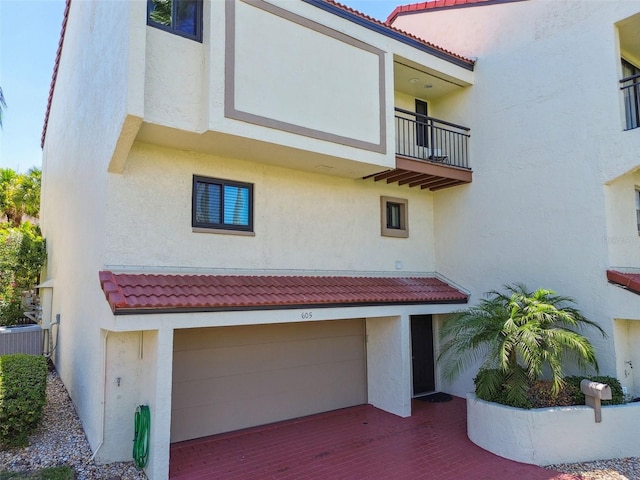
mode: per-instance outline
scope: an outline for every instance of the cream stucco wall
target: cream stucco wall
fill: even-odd
[[[615,23],[639,10],[635,2],[541,1],[534,0],[437,11],[399,16],[394,25],[464,55],[478,58],[474,86],[450,96],[446,101],[452,117],[463,116],[465,125],[471,128],[470,161],[474,171],[473,184],[439,192],[434,198],[437,270],[470,289],[475,302],[485,292],[507,283],[523,282],[533,289],[543,286],[574,297],[584,314],[601,324],[610,336],[606,340],[592,334],[602,372],[616,374],[616,363],[612,332],[613,306],[605,273],[611,257],[637,262],[637,246],[612,247],[607,225],[612,202],[608,208],[605,192],[605,184],[637,167],[638,131],[622,131],[618,83],[620,68]],[[471,372],[449,388],[460,396],[473,388]],[[624,291],[629,309],[637,304],[636,296]],[[635,216],[628,217],[628,223],[635,228]]]
[[[137,143],[132,150],[123,175],[110,175],[108,181],[109,197],[118,200],[105,214],[106,229],[105,264],[115,266],[181,267],[245,269],[249,270],[272,269],[410,272],[430,272],[435,270],[432,193],[416,189],[399,188],[379,182],[346,179],[320,174],[312,174],[261,164],[202,154],[163,149]],[[192,232],[191,225],[192,178],[194,174],[254,183],[254,236],[224,235]],[[408,199],[409,219],[409,239],[382,237],[380,233],[380,196],[402,197]],[[396,269],[396,262],[401,262],[401,269]]]
[[[319,25],[297,23],[295,18],[284,18],[281,11],[270,12],[243,2],[237,2],[235,9],[234,67],[235,73],[235,108],[258,116],[377,145],[381,144],[380,118],[385,113],[379,99],[384,92],[384,77],[380,77],[381,52],[363,43],[357,43],[350,37],[339,37],[337,32],[320,30]],[[257,77],[260,87],[256,88]]]
[[[150,123],[159,124],[178,129],[199,132],[206,130],[206,106],[208,99],[205,55],[206,49],[202,43],[188,39],[154,28],[147,28],[144,97],[145,111],[144,121]]]
[[[640,233],[637,226],[636,218],[638,189],[640,189],[640,170],[622,176],[604,187],[605,192],[607,227],[607,242],[609,253],[609,265],[614,267],[635,266],[640,266]]]
[[[47,276],[54,281],[52,316],[60,315],[59,340],[54,355],[56,367],[70,394],[81,418],[91,447],[95,450],[101,441],[103,388],[104,380],[100,375],[103,362],[103,342],[98,323],[111,313],[97,287],[96,273],[103,263],[105,225],[103,221],[109,201],[104,180],[105,173],[112,158],[122,129],[131,115],[141,115],[141,103],[135,94],[140,91],[134,66],[136,54],[144,53],[135,42],[145,27],[122,28],[141,12],[144,21],[144,4],[141,11],[137,2],[73,2],[70,10],[43,152],[43,183],[41,225],[48,249]]]
[[[371,318],[366,318],[367,352],[367,369],[368,403],[387,411],[403,417],[411,416],[411,389],[410,326],[410,318],[407,314],[398,316]]]
[[[614,319],[614,334],[615,346],[617,354],[617,376],[622,386],[627,388],[628,395],[634,398],[640,397],[640,351],[637,347],[640,343],[640,319],[631,320],[625,319]]]
[[[251,158],[261,150],[263,162],[307,170],[326,168],[333,174],[357,178],[394,165],[393,74],[395,55],[465,86],[473,83],[473,72],[302,2],[266,2],[259,0],[241,0],[233,2],[205,2],[203,43],[194,42],[148,27],[145,79],[145,119],[149,123],[142,126],[140,140],[174,148],[203,151],[219,155]],[[292,159],[288,149],[297,149],[296,158]],[[164,55],[169,50],[176,55]]]

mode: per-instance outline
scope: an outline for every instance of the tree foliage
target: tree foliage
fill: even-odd
[[[41,236],[39,228],[26,221],[19,227],[12,227],[7,224],[0,226],[0,325],[15,325],[21,318],[23,313],[22,302],[22,292],[30,290],[38,283],[40,273],[46,259],[46,250],[44,240]]]
[[[153,9],[150,13],[150,19],[154,22],[164,25],[171,26],[172,8],[172,0],[152,0]]]
[[[25,174],[19,174],[9,168],[0,169],[0,213],[6,216],[7,220],[12,226],[17,227],[22,223],[23,216],[27,215],[35,218],[39,218],[41,183],[41,170],[37,168],[32,168]]]
[[[477,396],[491,401],[500,391],[505,392],[509,405],[522,406],[527,404],[527,390],[530,384],[540,379],[546,371],[552,382],[552,391],[557,393],[563,387],[565,362],[570,361],[583,370],[590,368],[599,370],[594,349],[588,339],[578,332],[585,327],[594,327],[605,337],[605,333],[600,326],[584,317],[574,306],[575,302],[569,297],[556,295],[552,290],[539,289],[531,293],[524,285],[507,285],[505,293],[491,291],[478,305],[457,313],[447,319],[441,328],[442,347],[438,360],[443,362],[443,376],[451,381],[469,367],[481,361],[481,370],[475,380]]]

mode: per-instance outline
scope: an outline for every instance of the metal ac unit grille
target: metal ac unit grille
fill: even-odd
[[[24,326],[6,327],[0,327],[0,355],[20,353],[39,355],[43,354],[43,329],[38,325],[22,325]]]

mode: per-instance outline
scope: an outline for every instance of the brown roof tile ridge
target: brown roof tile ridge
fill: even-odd
[[[344,10],[357,15],[367,20],[378,24],[390,30],[405,36],[421,43],[429,47],[440,51],[446,54],[457,58],[472,65],[476,64],[474,60],[463,56],[427,41],[427,40],[393,26],[389,24],[389,19],[385,22],[379,20],[363,13],[351,7],[345,5],[335,0],[323,0],[328,3],[332,4]]]
[[[61,56],[65,35],[71,1],[72,0],[66,0],[66,2],[58,45],[54,65],[45,114],[45,116],[41,138],[41,148],[44,148],[44,144],[47,130],[53,95],[54,93]]]
[[[481,4],[492,4],[513,1],[521,1],[519,0],[429,0],[426,1],[397,6],[387,18],[385,22],[386,24],[390,24],[395,20],[398,15],[411,12],[416,13],[455,7],[476,5]]]

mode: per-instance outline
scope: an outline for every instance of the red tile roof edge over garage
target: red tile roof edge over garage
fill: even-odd
[[[107,300],[114,314],[165,313],[203,311],[223,311],[281,309],[293,308],[419,304],[467,303],[467,294],[435,277],[368,277],[320,276],[183,275],[114,273],[110,271],[99,271],[99,279]]]
[[[640,295],[640,273],[629,273],[623,272],[616,270],[607,270],[607,278],[609,282],[620,286],[632,292]]]
[[[528,1],[526,0],[430,0],[428,1],[398,6],[394,10],[388,17],[385,23],[389,25],[400,15],[447,9],[491,5],[506,3],[510,3],[520,1]]]

